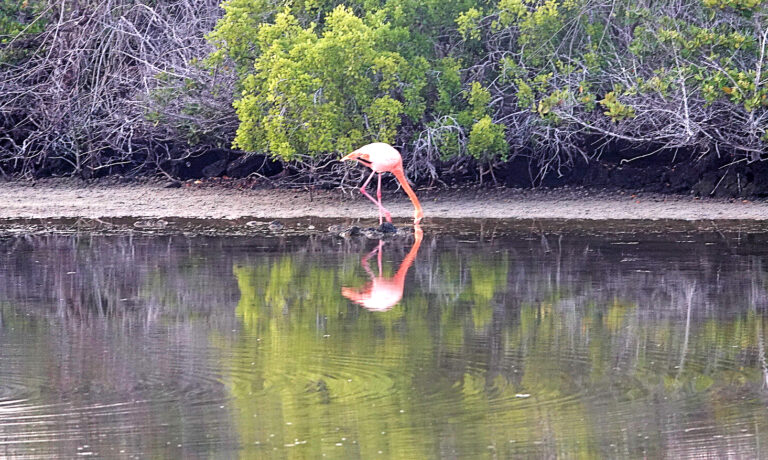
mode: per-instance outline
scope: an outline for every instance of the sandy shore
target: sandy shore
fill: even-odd
[[[230,185],[204,184],[185,184],[180,188],[165,188],[161,182],[82,185],[72,180],[44,180],[34,184],[27,182],[0,182],[0,218],[113,217],[174,217],[230,219],[246,217],[265,218],[288,218],[310,216],[337,218],[376,218],[376,207],[355,190],[344,193],[338,190],[313,192],[279,189],[239,189]],[[628,192],[599,192],[568,188],[552,190],[477,189],[443,190],[418,190],[426,217],[462,218],[621,219],[669,219],[692,220],[733,219],[768,220],[768,201],[697,199],[692,197],[643,194],[634,195]],[[412,206],[402,191],[391,191],[384,195],[384,205],[390,209],[394,217],[405,218],[412,216]]]

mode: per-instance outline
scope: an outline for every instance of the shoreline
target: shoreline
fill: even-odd
[[[101,181],[88,185],[72,179],[47,179],[34,182],[13,181],[0,183],[0,219],[95,218],[135,217],[142,218],[238,219],[242,218],[285,219],[309,217],[353,219],[378,219],[377,208],[355,189],[344,192],[340,190],[316,190],[311,193],[305,190],[272,188],[239,188],[237,183],[182,183],[180,188],[166,188],[161,181],[141,181],[125,183]],[[475,188],[416,190],[423,207],[426,223],[432,218],[515,219],[643,220],[768,220],[768,199],[741,200],[612,191],[590,190],[581,188],[565,187],[539,190],[498,188],[490,189]],[[412,217],[413,209],[408,197],[401,191],[392,190],[384,192],[383,203],[391,212],[394,219],[407,221]]]

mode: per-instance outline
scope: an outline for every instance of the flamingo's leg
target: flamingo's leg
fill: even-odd
[[[390,212],[381,204],[381,178],[382,174],[380,171],[378,174],[378,185],[377,192],[378,204],[380,208],[380,225],[382,224],[381,211],[383,211],[385,215],[387,222],[392,223]]]
[[[383,241],[379,239],[379,243],[376,248],[375,248],[367,254],[361,259],[361,264],[366,272],[367,272],[372,280],[375,276],[372,271],[369,264],[369,260],[374,254],[378,254],[378,268],[379,276],[381,276],[382,270],[382,255]]]
[[[377,201],[379,208],[379,216],[380,226],[383,222],[382,217],[382,213],[381,208],[382,210],[381,197],[381,173],[379,172],[377,177],[378,181],[377,192]]]
[[[382,266],[383,246],[384,242],[381,240],[379,240],[378,252],[377,256],[378,268],[379,275],[381,278],[382,274]]]
[[[365,196],[375,204],[376,204],[379,209],[380,217],[382,212],[383,212],[387,219],[387,221],[391,223],[391,216],[390,212],[383,207],[380,202],[380,197],[378,201],[368,194],[366,190],[367,187],[376,172],[377,171],[372,171],[371,175],[367,179],[363,185],[360,189],[361,193]],[[380,186],[378,192],[380,196],[380,188]]]

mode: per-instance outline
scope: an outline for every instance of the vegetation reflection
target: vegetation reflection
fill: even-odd
[[[297,457],[333,456],[415,458],[437,457],[449,452],[465,457],[484,451],[592,457],[609,454],[662,456],[681,429],[705,425],[701,446],[712,446],[718,437],[749,433],[733,452],[759,453],[768,421],[758,410],[765,372],[763,353],[764,315],[748,295],[729,317],[713,317],[707,292],[684,272],[668,273],[663,283],[631,270],[613,274],[631,290],[606,294],[602,286],[584,279],[583,260],[571,253],[557,264],[538,262],[508,247],[488,251],[429,250],[415,268],[415,281],[395,310],[374,313],[354,308],[338,294],[359,275],[347,254],[334,269],[324,260],[298,253],[266,257],[250,266],[236,265],[234,269],[241,295],[236,311],[243,324],[244,332],[221,346],[229,348],[231,404],[246,457],[277,448]],[[756,295],[764,297],[765,271],[752,274]],[[655,298],[666,305],[648,303],[636,288],[656,288]],[[363,268],[373,254],[382,255],[378,248],[363,258]],[[679,413],[691,414],[689,419],[679,420]],[[408,256],[421,245],[417,239]]]
[[[0,344],[4,349],[0,395],[15,399],[0,405],[0,413],[41,423],[33,445],[50,456],[69,457],[88,435],[102,450],[123,445],[137,455],[171,456],[170,448],[182,443],[188,456],[209,456],[226,448],[252,459],[274,453],[286,457],[474,458],[485,452],[496,456],[633,457],[765,457],[767,442],[765,333],[768,277],[765,240],[748,235],[722,242],[720,235],[699,234],[682,250],[668,235],[656,242],[647,234],[637,245],[626,245],[627,236],[566,236],[549,245],[550,236],[524,235],[518,238],[426,237],[421,241],[391,241],[372,253],[381,258],[380,278],[393,280],[402,271],[405,286],[399,304],[387,311],[368,311],[343,296],[342,288],[369,284],[372,275],[361,264],[361,254],[370,254],[372,242],[326,238],[283,238],[90,237],[46,236],[0,241]],[[5,439],[28,439],[27,425],[3,425]],[[91,425],[67,414],[103,409]],[[55,406],[64,397],[72,406]]]

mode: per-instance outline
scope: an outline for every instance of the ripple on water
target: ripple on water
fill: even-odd
[[[170,354],[167,334],[153,337],[131,335],[133,344],[116,340],[120,347],[113,349],[103,347],[99,333],[89,330],[80,337],[67,337],[72,343],[57,361],[36,360],[42,355],[29,353],[25,358],[12,351],[24,337],[20,335],[5,337],[6,346],[0,366],[0,456],[19,458],[73,458],[86,455],[111,456],[146,456],[164,452],[163,456],[179,457],[178,453],[167,452],[194,440],[202,440],[207,446],[201,447],[200,452],[224,446],[234,447],[238,442],[229,431],[226,390],[205,346],[176,347]],[[136,367],[127,370],[119,363],[128,358]]]
[[[320,350],[314,350],[309,359],[303,359],[301,365],[287,365],[279,372],[264,373],[258,362],[243,366],[235,366],[229,369],[227,378],[231,385],[251,388],[254,397],[262,397],[288,390],[305,393],[304,398],[311,398],[318,395],[330,402],[346,405],[352,405],[362,402],[372,402],[395,395],[399,389],[396,383],[398,362],[389,362],[385,359],[359,354],[329,354]]]
[[[161,451],[168,447],[167,440],[174,440],[174,445],[196,439],[206,440],[209,445],[233,445],[235,440],[229,439],[229,434],[217,434],[217,423],[228,420],[228,414],[221,409],[223,401],[198,402],[179,409],[182,402],[177,400],[151,399],[89,404],[74,402],[51,404],[37,403],[33,401],[21,401],[0,406],[0,450],[12,457],[37,458],[72,458],[76,455],[82,455],[84,445],[89,445],[91,449],[84,450],[106,456],[117,446],[122,446],[123,453],[145,456],[152,451]]]

